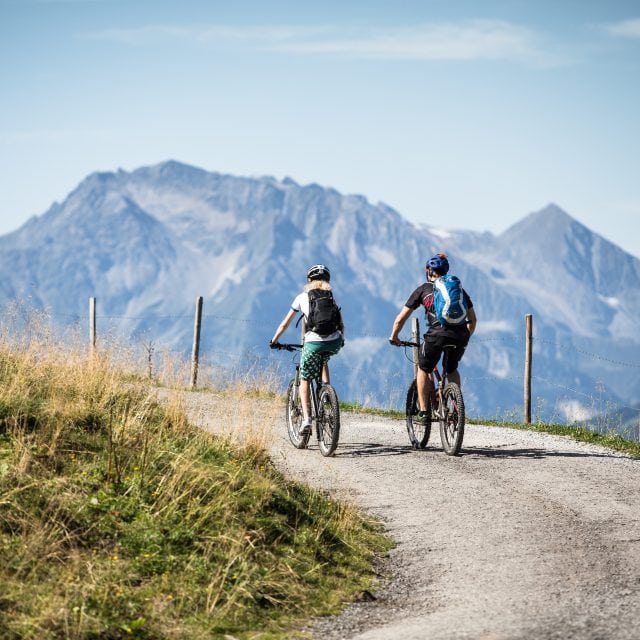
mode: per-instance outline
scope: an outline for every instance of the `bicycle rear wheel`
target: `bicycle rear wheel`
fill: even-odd
[[[340,427],[340,417],[338,400],[337,395],[333,387],[329,385],[323,385],[318,394],[318,415],[316,421],[319,448],[322,455],[326,457],[332,455],[338,446]]]
[[[295,378],[290,381],[287,392],[286,413],[286,419],[287,429],[290,441],[296,448],[301,449],[306,448],[309,440],[310,434],[301,435],[300,430],[303,419],[302,405],[299,390],[299,384],[296,384]]]
[[[444,418],[440,422],[440,433],[442,445],[444,450],[447,455],[454,456],[458,454],[462,445],[465,425],[465,410],[463,397],[460,387],[455,383],[448,383],[443,390],[443,406]]]
[[[418,407],[417,385],[414,379],[407,392],[406,403],[406,425],[411,445],[415,449],[425,449],[431,432],[431,406],[428,407],[426,413],[425,424],[422,424],[417,421]]]

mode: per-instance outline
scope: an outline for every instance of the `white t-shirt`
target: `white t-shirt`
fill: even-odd
[[[305,318],[308,318],[310,307],[308,292],[304,291],[294,298],[294,300],[291,305],[291,309],[297,312],[302,312]],[[325,337],[323,337],[312,331],[307,331],[305,334],[305,341],[310,342],[322,342],[327,341],[327,342],[335,340],[341,337],[341,332],[337,331]]]

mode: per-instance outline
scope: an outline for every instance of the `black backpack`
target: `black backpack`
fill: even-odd
[[[341,314],[340,309],[335,302],[331,290],[313,289],[308,291],[309,301],[309,315],[307,319],[307,330],[315,332],[322,337],[326,337],[339,330],[341,326]]]

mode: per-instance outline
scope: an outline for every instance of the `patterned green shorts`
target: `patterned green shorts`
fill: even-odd
[[[300,374],[302,379],[307,380],[314,379],[320,376],[323,365],[327,363],[330,357],[338,352],[344,344],[343,337],[329,342],[305,342],[302,352],[300,363]]]

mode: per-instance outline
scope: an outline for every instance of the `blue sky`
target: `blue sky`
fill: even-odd
[[[242,175],[290,176],[300,183],[314,182],[390,204],[410,220],[439,226],[500,232],[527,214],[553,201],[574,217],[638,257],[640,251],[640,2],[615,1],[392,1],[333,2],[150,0],[0,0],[0,233],[7,233],[66,196],[89,172],[136,168],[172,158],[213,171]]]

